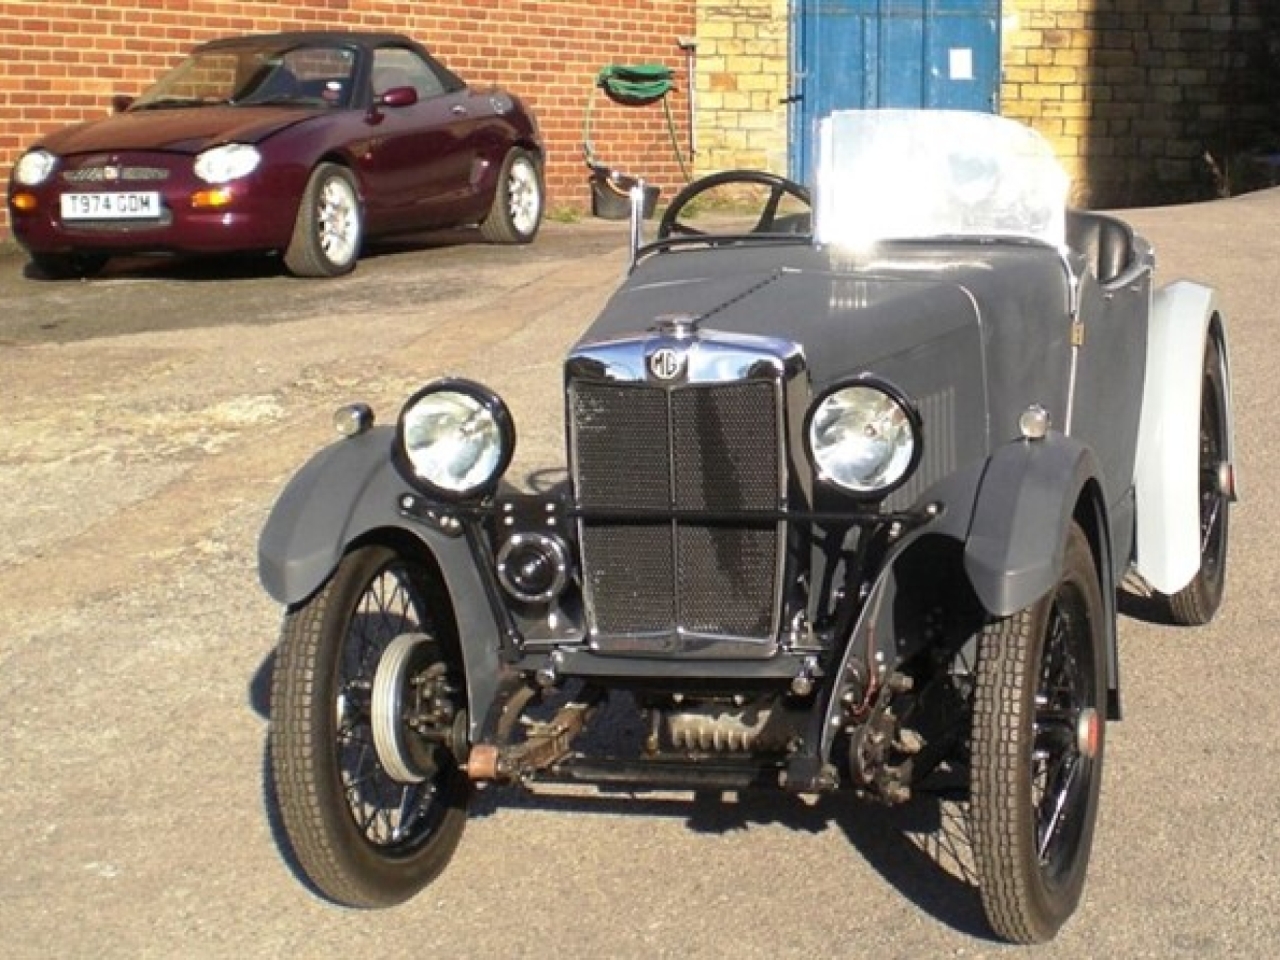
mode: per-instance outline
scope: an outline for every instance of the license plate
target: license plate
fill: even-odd
[[[61,195],[61,212],[64,220],[126,220],[159,218],[161,211],[159,192],[103,192],[99,193],[69,193]]]

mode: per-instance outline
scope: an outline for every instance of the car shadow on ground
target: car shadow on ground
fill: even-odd
[[[534,793],[511,787],[483,790],[470,809],[473,819],[509,811],[534,810],[565,814],[676,818],[683,819],[687,829],[698,834],[726,835],[755,826],[780,826],[797,833],[816,834],[838,828],[866,863],[902,896],[941,923],[969,936],[996,943],[983,914],[971,855],[967,809],[960,791],[941,787],[917,791],[910,801],[894,808],[859,798],[848,790],[811,799],[774,792],[704,792],[681,796],[668,793],[657,797],[638,792],[596,793]]]
[[[780,826],[797,833],[818,834],[835,827],[841,831],[866,862],[900,894],[940,922],[966,935],[995,942],[984,918],[971,856],[967,810],[962,785],[943,774],[932,779],[906,803],[894,808],[861,799],[848,791],[811,798],[765,791],[676,793],[649,793],[620,789],[615,791],[531,792],[515,787],[485,786],[476,792],[469,811],[472,819],[531,810],[580,815],[680,818],[691,832],[721,836],[755,826]],[[296,857],[284,827],[274,783],[269,744],[264,742],[261,777],[264,811],[277,849],[296,880],[320,899],[328,899],[309,880]],[[270,695],[275,652],[265,658],[249,683],[249,705],[262,719],[270,719]],[[613,735],[627,740],[634,731],[614,729]]]
[[[472,245],[488,246],[478,227],[458,227],[420,233],[409,234],[369,241],[362,252],[362,259],[373,257],[449,247]]]
[[[238,254],[203,257],[157,256],[124,256],[110,259],[100,272],[82,279],[48,278],[30,261],[23,266],[23,278],[36,282],[49,284],[133,280],[161,280],[177,282],[202,282],[259,279],[281,275],[284,269],[278,257],[259,255]]]
[[[161,280],[190,283],[252,280],[290,276],[279,254],[233,253],[204,256],[186,255],[129,255],[110,258],[100,272],[84,279],[89,282],[109,280]],[[368,241],[357,263],[394,255],[467,246],[488,246],[477,228],[452,228]],[[45,283],[82,282],[74,279],[52,278],[45,275],[29,260],[21,267],[24,279]]]

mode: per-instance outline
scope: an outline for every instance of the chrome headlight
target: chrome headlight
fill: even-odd
[[[19,159],[14,168],[13,175],[15,181],[21,185],[30,187],[37,186],[45,182],[52,173],[57,163],[57,156],[43,149],[36,149],[28,152]]]
[[[434,495],[448,499],[464,499],[492,490],[509,464],[515,447],[515,430],[508,409],[498,396],[481,385],[461,379],[446,379],[430,384],[412,397],[403,408],[398,422],[395,453],[399,466],[409,480]]]
[[[897,390],[882,382],[862,379],[835,388],[823,395],[810,411],[805,431],[809,453],[820,478],[854,495],[883,495],[904,482],[915,468],[921,452],[919,415]]]
[[[211,184],[223,184],[246,176],[254,171],[261,161],[261,154],[257,148],[248,144],[231,143],[222,145],[205,150],[196,157],[193,168],[195,173],[201,180]]]

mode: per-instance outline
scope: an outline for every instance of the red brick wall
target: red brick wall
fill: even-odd
[[[689,143],[683,57],[675,39],[694,34],[694,0],[634,0],[610,3],[563,0],[461,0],[457,2],[396,2],[392,0],[311,0],[307,2],[224,2],[220,0],[69,0],[57,5],[38,0],[5,0],[0,6],[0,168],[6,181],[16,157],[44,131],[105,114],[114,93],[137,93],[198,42],[224,35],[296,29],[341,28],[401,31],[418,39],[474,85],[503,84],[522,96],[537,112],[550,150],[548,182],[550,210],[589,209],[590,197],[581,150],[584,108],[598,69],[608,63],[660,62],[677,69],[678,89],[669,97],[683,151]],[[661,107],[621,108],[600,97],[591,136],[601,160],[662,186],[668,198],[682,181]],[[0,210],[0,239],[8,237],[7,210]]]

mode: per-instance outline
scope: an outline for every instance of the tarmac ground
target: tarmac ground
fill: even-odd
[[[269,678],[280,612],[256,583],[256,536],[286,477],[331,437],[330,412],[342,401],[365,399],[388,421],[415,386],[442,373],[462,373],[502,392],[518,420],[517,476],[562,463],[560,357],[599,308],[627,265],[624,223],[549,224],[532,248],[488,247],[463,234],[439,236],[374,251],[348,278],[291,280],[271,262],[116,263],[94,281],[50,284],[26,277],[21,255],[0,256],[0,679],[0,925],[7,957],[602,957],[993,957],[1010,951],[990,938],[964,867],[964,820],[952,806],[924,799],[891,811],[845,798],[660,799],[535,797],[499,790],[478,807],[451,867],[425,892],[399,908],[365,913],[336,907],[316,897],[293,869],[263,778]],[[1280,375],[1275,319],[1280,299],[1280,190],[1228,200],[1125,214],[1156,245],[1161,281],[1187,276],[1218,286],[1228,316],[1242,500],[1233,513],[1228,603],[1214,625],[1188,631],[1126,618],[1120,624],[1126,720],[1110,727],[1101,816],[1084,904],[1055,942],[1024,952],[1034,957],[1196,958],[1271,956],[1280,940],[1280,702],[1274,690],[1280,591],[1275,562],[1280,523],[1266,505],[1280,490],[1280,447],[1269,440]]]

